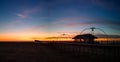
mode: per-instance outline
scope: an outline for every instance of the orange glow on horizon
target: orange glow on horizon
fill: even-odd
[[[71,38],[70,36],[70,38],[66,37],[68,38],[58,37],[52,37],[48,38],[44,37],[46,38],[40,38],[35,40],[48,41],[73,41],[75,40]],[[120,38],[98,38],[94,40],[98,42],[101,41],[120,41]]]
[[[47,34],[43,32],[42,33],[41,35],[39,32],[32,33],[34,32],[12,32],[10,33],[1,33],[0,37],[0,41],[32,41],[36,39],[41,39],[41,37],[44,37],[49,35],[50,37],[50,34]]]
[[[32,41],[36,40],[47,41],[71,41],[75,40],[71,38],[73,37],[54,37],[53,35],[53,38],[51,34],[49,37],[44,37],[50,34],[43,35],[45,36],[41,35],[41,36],[37,34],[38,35],[33,35],[31,34],[27,35],[23,34],[25,35],[22,34],[20,35],[0,35],[0,41]],[[99,39],[95,39],[95,41],[120,41],[120,38],[97,38]]]

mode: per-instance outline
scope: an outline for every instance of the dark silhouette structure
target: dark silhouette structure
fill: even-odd
[[[75,42],[79,42],[86,43],[94,43],[94,39],[98,37],[93,36],[95,35],[89,34],[85,34],[83,35],[78,35],[72,38],[73,39],[75,39]]]
[[[38,40],[34,40],[36,44],[37,43],[40,43],[42,41]]]

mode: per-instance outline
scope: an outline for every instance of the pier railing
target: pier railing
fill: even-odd
[[[102,56],[115,57],[120,57],[120,46],[116,45],[107,45],[95,44],[91,44],[77,43],[49,43],[46,45],[50,45],[48,46],[58,50],[59,51],[60,51],[73,54],[77,56],[82,55],[95,55]]]

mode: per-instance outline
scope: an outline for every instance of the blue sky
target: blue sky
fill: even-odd
[[[120,35],[120,14],[120,1],[118,0],[0,0],[0,33],[1,35],[18,36],[33,36],[41,34],[43,35],[45,35],[41,33],[47,33],[64,32],[81,32],[83,29],[88,28],[92,26],[95,26],[96,28],[100,28],[104,30],[107,34],[114,35]],[[22,35],[23,34],[25,35]]]

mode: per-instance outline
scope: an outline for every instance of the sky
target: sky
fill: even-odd
[[[61,33],[74,32],[80,32],[86,28],[89,28],[93,26],[96,28],[99,28],[105,31],[108,35],[112,35],[114,37],[120,37],[120,1],[118,0],[0,0],[0,40],[31,40],[34,38],[38,37],[42,37],[55,36],[60,35],[60,31]],[[102,34],[104,33],[96,29],[96,34]],[[91,30],[87,30],[86,33],[90,31]]]

